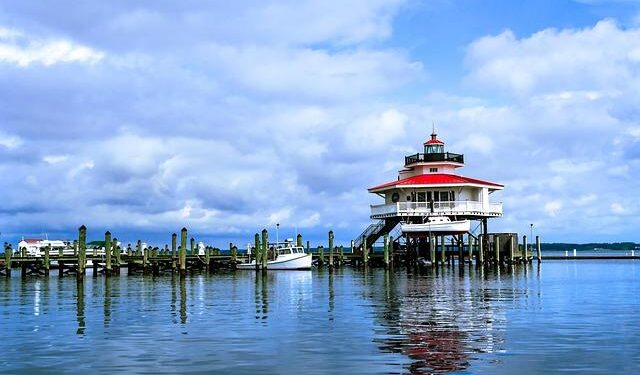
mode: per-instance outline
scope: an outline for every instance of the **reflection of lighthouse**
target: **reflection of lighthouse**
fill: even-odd
[[[381,291],[372,298],[380,302],[376,315],[386,332],[380,338],[375,340],[381,351],[402,354],[409,359],[408,370],[413,374],[423,374],[464,370],[471,366],[471,360],[479,353],[491,353],[500,351],[506,318],[500,300],[504,297],[499,290],[483,287],[484,281],[471,276],[472,284],[479,281],[480,285],[471,285],[465,282],[459,283],[459,278],[444,274],[436,278],[426,278],[419,275],[399,275],[393,272],[384,271],[384,287],[371,289]]]

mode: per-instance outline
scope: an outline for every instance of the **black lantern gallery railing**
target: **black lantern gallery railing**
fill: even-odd
[[[446,152],[444,153],[433,153],[429,154],[419,153],[411,155],[405,157],[405,165],[408,165],[421,162],[453,162],[457,163],[464,164],[464,158],[462,154],[458,154]]]

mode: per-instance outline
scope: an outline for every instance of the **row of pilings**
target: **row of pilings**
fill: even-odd
[[[180,244],[176,232],[171,235],[171,246],[143,248],[142,243],[139,239],[133,249],[130,244],[124,250],[108,230],[104,235],[104,247],[100,250],[87,248],[87,228],[83,225],[78,230],[78,239],[73,242],[71,254],[68,249],[45,247],[43,256],[29,256],[24,248],[14,252],[10,244],[5,243],[4,259],[0,259],[0,274],[10,277],[12,268],[20,267],[22,276],[48,276],[52,266],[57,267],[59,276],[75,275],[79,280],[85,276],[88,264],[93,268],[93,276],[103,275],[108,276],[119,275],[122,268],[127,268],[127,274],[149,274],[178,273],[181,277],[192,271],[208,271],[219,268],[234,268],[237,263],[255,261],[255,270],[266,269],[269,258],[274,250],[267,230],[255,234],[253,252],[240,254],[237,247],[230,243],[228,254],[222,254],[219,249],[208,246],[202,251],[196,246],[194,238],[188,239],[188,230],[184,227],[180,232]],[[344,265],[361,266],[385,266],[402,265],[423,267],[456,264],[472,264],[474,260],[477,265],[500,265],[532,262],[534,258],[524,235],[522,246],[518,242],[517,234],[488,234],[475,237],[469,234],[465,242],[462,235],[406,237],[404,247],[388,235],[383,235],[381,247],[376,247],[364,243],[355,249],[353,240],[349,249],[335,245],[334,232],[329,230],[326,249],[322,243],[312,252],[310,242],[306,240],[306,253],[312,253],[315,266],[332,268]],[[536,235],[535,244],[536,259],[541,261],[540,238]],[[302,235],[297,234],[296,246],[304,247]]]

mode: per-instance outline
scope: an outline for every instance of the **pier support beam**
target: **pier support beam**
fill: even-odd
[[[523,259],[524,263],[527,263],[528,261],[527,241],[527,236],[525,235],[523,235]]]
[[[384,244],[384,263],[385,267],[389,267],[389,235],[387,234],[385,234],[383,238]]]
[[[261,259],[262,267],[263,271],[267,269],[267,261],[268,241],[268,233],[266,229],[262,229],[262,250]]]
[[[112,243],[111,238],[111,234],[109,231],[105,232],[105,276],[111,276],[112,266],[111,261],[111,257],[112,253],[111,248]]]
[[[468,237],[468,258],[469,264],[472,264],[473,258],[473,252],[474,238],[473,237],[469,232]]]
[[[331,229],[328,234],[329,257],[329,267],[333,269],[334,263],[334,258],[333,260],[334,254],[334,233]]]
[[[303,239],[301,234],[297,234],[296,239],[296,246],[301,247],[303,247]]]
[[[437,237],[430,233],[429,238],[429,248],[430,252],[429,255],[429,259],[431,263],[432,266],[436,266],[437,262],[436,257],[436,238]]]
[[[44,268],[44,272],[45,276],[49,276],[50,268],[50,252],[51,248],[50,246],[46,246],[44,249],[45,254],[44,255],[44,265],[43,263]]]
[[[500,264],[500,241],[499,236],[495,235],[494,236],[494,246],[495,258],[495,262],[496,266],[499,266]]]
[[[11,259],[13,250],[10,244],[9,244],[5,242],[4,245],[5,268],[5,274],[6,278],[11,276],[11,272],[12,260]]]
[[[261,259],[260,261],[261,256],[260,235],[257,233],[255,233],[254,238],[254,249],[255,265],[255,269],[257,272],[260,268],[261,264]]]
[[[181,231],[181,243],[179,251],[179,265],[180,269],[179,272],[181,277],[184,278],[186,275],[186,259],[187,237],[187,230],[184,226]]]
[[[445,265],[446,261],[446,239],[444,235],[441,235],[440,240],[440,261],[441,265]]]
[[[363,265],[366,266],[368,262],[368,248],[366,238],[367,237],[363,235],[362,248],[363,246],[362,253],[362,257]]]
[[[478,257],[476,261],[476,263],[478,266],[482,266],[484,262],[483,246],[484,236],[483,234],[480,234],[478,240]]]
[[[82,225],[79,229],[78,249],[77,268],[77,279],[82,280],[85,274],[86,260],[86,226]]]
[[[542,258],[541,255],[541,247],[540,238],[537,234],[536,239],[536,246],[537,262],[540,263],[541,263]]]

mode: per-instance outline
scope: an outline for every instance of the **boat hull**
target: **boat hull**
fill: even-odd
[[[267,270],[300,270],[311,269],[312,265],[312,254],[295,254],[299,256],[291,257],[287,257],[284,259],[278,260],[278,259],[267,262]],[[254,260],[250,263],[245,263],[237,264],[236,267],[237,269],[248,270],[255,270],[256,266]]]
[[[471,223],[469,220],[461,220],[463,221],[441,222],[418,224],[401,224],[401,229],[403,233],[429,233],[427,232],[436,233],[464,233],[470,231]]]

